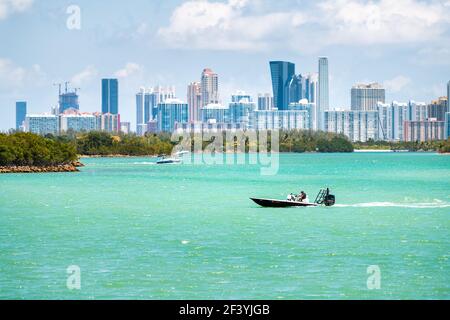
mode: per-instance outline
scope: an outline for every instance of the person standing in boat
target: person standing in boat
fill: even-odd
[[[306,199],[307,201],[307,194],[303,191],[302,190],[298,197],[300,203],[301,202],[305,202]]]

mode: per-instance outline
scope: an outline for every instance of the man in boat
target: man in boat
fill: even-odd
[[[295,195],[291,193],[291,195],[290,193],[287,197],[287,201],[295,201]]]
[[[305,202],[306,198],[307,200],[307,195],[304,191],[300,191],[302,192],[298,195],[298,201],[301,202]]]

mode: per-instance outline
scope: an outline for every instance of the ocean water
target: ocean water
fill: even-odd
[[[132,158],[84,159],[85,166],[80,173],[7,175],[0,175],[0,299],[419,299],[450,299],[450,156],[424,153],[386,154],[281,154],[278,175],[262,176],[258,165],[154,165],[154,158]],[[274,209],[257,207],[248,197],[285,198],[288,193],[305,190],[313,200],[319,188],[330,186],[337,199],[336,207]],[[70,290],[67,286],[68,266],[79,266],[81,290]],[[379,267],[380,288],[372,290],[368,288],[368,266]]]

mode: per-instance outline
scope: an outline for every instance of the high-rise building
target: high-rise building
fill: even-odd
[[[427,107],[427,114],[428,118],[432,118],[437,120],[438,121],[444,121],[445,119],[445,114],[447,111],[447,97],[441,97],[436,100],[433,100]]]
[[[378,115],[376,111],[324,111],[324,128],[326,132],[331,132],[337,134],[343,134],[349,138],[352,142],[366,142],[369,140],[379,140],[378,133]]]
[[[385,90],[383,86],[377,83],[372,83],[370,84],[358,84],[352,87],[351,92],[351,109],[358,111],[375,111],[377,107],[377,102],[385,103]]]
[[[323,120],[324,112],[329,110],[329,66],[327,57],[319,57],[318,78],[318,88],[317,97],[318,97],[316,105],[317,105],[317,126],[318,130],[324,130],[324,125]]]
[[[309,112],[306,110],[258,110],[254,112],[253,123],[252,128],[256,130],[310,130],[310,123]]]
[[[22,130],[26,116],[27,112],[27,102],[23,101],[20,101],[16,102],[16,130]]]
[[[215,104],[219,103],[219,85],[218,74],[207,68],[203,70],[201,77],[201,91],[202,101],[201,108],[211,103]]]
[[[450,112],[450,80],[447,85],[447,112]]]
[[[450,112],[447,112],[445,118],[445,122],[444,127],[445,125],[444,132],[444,139],[446,139],[450,138]]]
[[[196,122],[200,121],[201,115],[200,116],[200,111],[202,104],[202,94],[201,83],[197,82],[193,82],[188,85],[187,94],[187,100],[189,108],[189,122]]]
[[[107,114],[107,113],[116,115],[119,114],[118,99],[119,90],[118,85],[118,79],[102,79],[102,113]]]
[[[289,83],[289,103],[293,103],[298,102],[302,99],[303,99],[304,93],[304,85],[302,75],[294,75],[291,79]]]
[[[317,130],[317,125],[316,120],[317,116],[316,111],[317,111],[316,104],[314,103],[309,103],[307,99],[303,99],[298,102],[289,104],[289,110],[306,111],[308,112],[308,119],[309,123],[307,129]]]
[[[59,120],[58,116],[54,115],[46,114],[38,114],[34,115],[27,115],[25,121],[25,131],[40,135],[53,134],[55,135],[59,133]]]
[[[244,100],[250,102],[252,102],[252,97],[244,91],[237,91],[236,93],[231,96],[231,102],[237,103],[242,101]]]
[[[95,115],[87,113],[69,112],[60,115],[59,118],[60,123],[59,128],[59,132],[66,132],[70,130],[76,132],[80,132],[84,131],[87,132],[91,131],[100,130],[97,125],[97,119]]]
[[[188,104],[183,102],[178,99],[166,99],[165,102],[158,104],[158,112],[157,116],[158,130],[160,132],[170,132],[170,133],[174,131],[177,123],[183,123],[188,122]]]
[[[266,93],[264,94],[258,94],[258,110],[272,110],[274,106],[273,98],[270,93]]]
[[[215,124],[220,123],[224,123],[229,122],[229,108],[224,106],[220,104],[208,104],[201,109],[201,121],[204,123],[213,123]]]
[[[253,122],[254,111],[256,110],[256,104],[245,100],[241,100],[241,101],[237,103],[233,103],[233,102],[229,104],[229,119],[231,123],[236,124],[240,124],[245,129],[250,129]]]
[[[148,102],[147,96],[144,88],[141,88],[139,93],[136,94],[136,131],[137,135],[141,136],[145,134],[147,131],[147,122],[149,121],[150,111],[150,106],[145,102]]]
[[[443,121],[428,120],[422,121],[405,121],[404,128],[404,141],[409,142],[413,142],[417,141],[421,142],[439,140],[443,140],[445,135],[445,122]]]
[[[295,64],[289,62],[283,61],[271,61],[270,64],[272,83],[274,102],[274,107],[280,110],[287,110],[290,101],[289,96],[289,86],[291,81],[295,74]]]
[[[68,88],[68,82],[66,82],[66,84],[64,92],[61,92],[61,88],[60,86],[59,99],[59,108],[58,113],[63,113],[68,110],[73,110],[77,111],[80,109],[79,104],[79,97],[77,93],[77,89],[70,91]]]
[[[429,118],[428,113],[428,107],[426,103],[413,101],[411,99],[408,104],[408,113],[407,117],[404,121],[425,121]]]

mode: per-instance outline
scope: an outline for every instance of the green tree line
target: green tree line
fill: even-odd
[[[58,141],[29,133],[15,133],[13,134],[0,134],[0,166],[51,166],[71,163],[77,159],[77,154],[76,149],[73,144]]]
[[[422,142],[418,141],[410,142],[404,142],[402,141],[398,142],[378,141],[370,140],[364,143],[359,142],[354,144],[355,149],[363,150],[363,149],[386,150],[405,150],[413,152],[424,151],[437,151],[442,153],[446,153],[450,152],[450,139],[440,141],[430,141]]]

